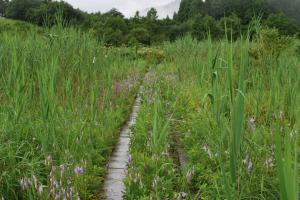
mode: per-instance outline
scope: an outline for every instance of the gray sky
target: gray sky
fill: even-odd
[[[127,17],[132,15],[138,10],[142,10],[146,8],[153,7],[155,7],[167,4],[173,1],[174,0],[64,0],[74,6],[75,8],[79,8],[82,10],[89,12],[97,12],[99,11],[104,12],[109,10],[112,8],[116,8],[123,13]]]

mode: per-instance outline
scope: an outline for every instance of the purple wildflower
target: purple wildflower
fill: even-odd
[[[45,160],[45,165],[46,165],[50,166],[52,162],[52,156],[50,155],[49,154]]]
[[[82,167],[76,166],[74,169],[74,171],[77,176],[82,175],[84,171]]]
[[[26,178],[22,178],[20,181],[20,185],[23,190],[27,189],[29,187],[29,183],[27,179]]]
[[[130,154],[128,157],[128,164],[131,164],[132,162],[132,156]]]
[[[52,160],[52,156],[50,155],[48,155],[47,160],[49,162],[53,161]]]
[[[42,194],[43,190],[43,186],[41,184],[38,188],[38,194]]]

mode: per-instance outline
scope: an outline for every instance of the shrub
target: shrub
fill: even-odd
[[[150,45],[150,35],[148,30],[144,28],[135,28],[131,30],[129,35],[130,41],[129,39],[130,43],[129,41],[130,44],[134,43],[133,44],[137,43],[146,45]]]
[[[265,28],[260,31],[258,38],[257,36],[257,42],[256,44],[249,54],[252,55],[252,57],[259,58],[263,56],[270,56],[274,58],[278,59],[281,54],[287,49],[291,47],[295,38],[294,37],[286,36],[280,34],[279,30],[274,28]]]
[[[138,51],[138,55],[139,57],[144,59],[150,64],[159,64],[164,60],[165,56],[163,51],[153,48],[143,48]]]

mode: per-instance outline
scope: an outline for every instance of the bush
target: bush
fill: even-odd
[[[145,59],[149,64],[160,64],[165,58],[164,52],[160,50],[153,48],[143,48],[138,51],[138,57],[141,58]]]
[[[274,28],[265,28],[261,30],[260,34],[257,39],[258,39],[256,46],[254,47],[250,53],[253,57],[258,58],[262,57],[263,56],[271,56],[274,58],[278,59],[279,56],[287,49],[291,47],[295,38],[294,37],[286,36],[280,34],[279,30]]]
[[[130,40],[129,38],[130,43],[129,41],[130,44],[140,43],[138,44],[150,45],[150,35],[148,30],[144,28],[135,28],[131,30],[129,36]]]

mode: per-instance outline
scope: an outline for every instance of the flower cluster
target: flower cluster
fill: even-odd
[[[131,167],[132,170],[131,173],[128,174],[129,179],[130,183],[138,184],[140,188],[144,188],[142,187],[144,186],[142,181],[142,177],[141,172],[140,174],[137,170],[136,171],[134,167]]]
[[[40,183],[39,182],[35,175],[34,176],[33,174],[32,179],[28,178],[25,177],[20,179],[19,184],[20,182],[20,186],[22,190],[25,190],[29,189],[34,188],[34,190],[38,193],[36,194],[41,195],[43,192],[43,188],[44,186]]]
[[[253,169],[253,164],[251,160],[251,158],[250,160],[248,155],[243,159],[242,163],[243,161],[243,163],[247,168],[248,173],[250,173]]]
[[[72,171],[72,165],[65,164],[61,164],[59,167],[55,166],[51,156],[48,156],[45,162],[49,168],[50,172],[48,176],[48,197],[52,197],[54,199],[80,199],[80,198],[79,194],[74,185],[74,181],[72,177],[72,174],[68,173],[66,173]],[[84,168],[78,165],[76,166],[75,166],[73,171],[75,176],[78,177],[84,174]],[[38,186],[38,191],[43,191],[43,187]]]

